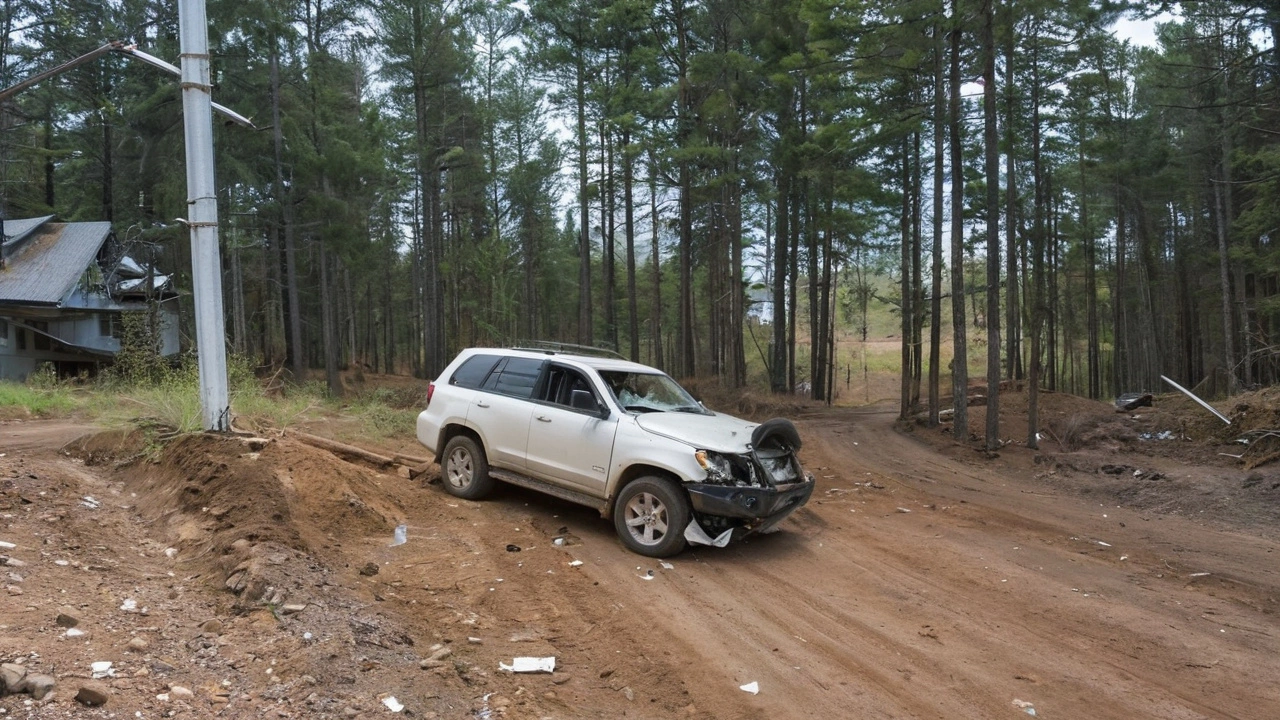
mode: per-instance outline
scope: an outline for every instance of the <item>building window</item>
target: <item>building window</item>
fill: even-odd
[[[48,323],[41,321],[32,321],[30,324],[33,330],[38,331],[33,333],[34,337],[34,350],[40,350],[47,351],[51,349],[51,338],[47,335],[48,329]]]
[[[16,342],[18,350],[27,350],[26,333],[26,329],[21,327],[16,329]]]
[[[9,341],[9,325],[8,321],[4,319],[0,319],[0,347],[7,346]]]
[[[117,314],[107,313],[98,315],[100,335],[119,339],[122,337],[122,327],[121,316]]]

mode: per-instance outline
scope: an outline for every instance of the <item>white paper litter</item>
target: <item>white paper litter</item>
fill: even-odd
[[[113,677],[115,674],[111,661],[99,661],[91,663],[92,678],[99,679],[107,677]]]
[[[404,709],[404,705],[397,700],[394,696],[388,696],[381,701],[392,713],[399,713]]]
[[[759,693],[759,687],[758,682],[754,681],[747,684],[740,686],[740,690],[742,690],[751,694],[755,695]]]
[[[665,561],[661,561],[660,564],[663,569],[670,570],[674,570],[674,565],[671,563]]]
[[[725,547],[731,539],[732,533],[732,528],[726,530],[714,539],[709,536],[694,519],[686,528],[684,532],[685,539],[691,544],[706,545],[717,547]]]
[[[130,598],[129,599],[125,599],[119,609],[126,612],[133,612],[137,610],[137,600]]]
[[[575,560],[568,563],[569,567],[578,567],[584,565],[583,561],[579,560]]]
[[[510,672],[521,673],[544,672],[550,673],[554,672],[555,664],[555,656],[549,657],[515,657],[510,665],[499,662],[499,669]]]
[[[87,634],[86,632],[77,628],[70,628],[66,630],[65,635],[68,637],[78,637],[83,636]]]

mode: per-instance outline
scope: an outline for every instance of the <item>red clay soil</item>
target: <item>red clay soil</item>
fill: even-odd
[[[1010,392],[1001,402],[1003,448],[992,454],[952,441],[946,427],[900,426],[895,408],[790,407],[806,442],[801,457],[819,481],[812,501],[774,532],[719,549],[692,549],[664,564],[625,552],[608,523],[589,510],[512,488],[485,502],[459,501],[423,481],[359,466],[286,438],[265,443],[197,435],[158,444],[118,433],[65,444],[94,430],[51,421],[0,424],[0,540],[16,544],[0,601],[0,659],[57,677],[51,697],[0,696],[9,717],[300,717],[387,717],[389,695],[418,718],[1017,718],[1030,711],[1047,718],[1280,718],[1277,534],[1280,476],[1268,463],[1249,470],[1219,450],[1248,448],[1169,397],[1135,414],[1061,395],[1042,397],[1043,438],[1039,452],[1025,448],[1025,400]],[[115,663],[106,706],[89,709],[72,700],[95,660]],[[554,673],[512,674],[499,668],[517,656],[556,657]],[[1231,413],[1269,424],[1269,398],[1249,397],[1220,406]],[[56,621],[59,611],[76,614],[88,635],[70,639]],[[407,525],[407,543],[391,545],[396,525]],[[1142,433],[1165,431],[1177,439],[1144,441]],[[983,410],[975,406],[970,427],[982,432]],[[756,414],[777,409],[753,400]]]

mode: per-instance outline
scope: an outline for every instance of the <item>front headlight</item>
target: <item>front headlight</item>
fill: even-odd
[[[714,482],[726,483],[732,481],[732,469],[728,460],[721,455],[703,450],[698,450],[694,455],[699,464],[707,473],[709,481]]]

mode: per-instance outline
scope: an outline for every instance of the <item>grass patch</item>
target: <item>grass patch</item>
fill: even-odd
[[[19,417],[23,416],[46,417],[64,415],[76,409],[77,403],[69,387],[56,383],[49,387],[33,384],[21,384],[8,381],[0,381],[0,416]]]

